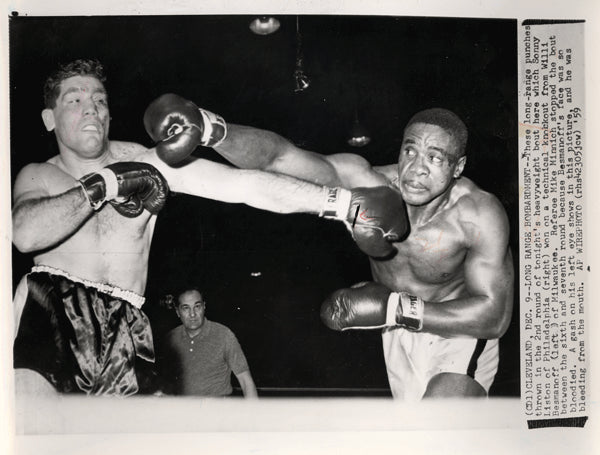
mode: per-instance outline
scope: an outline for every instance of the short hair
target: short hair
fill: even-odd
[[[78,59],[64,65],[60,65],[58,69],[48,77],[45,82],[43,90],[44,98],[44,104],[46,108],[51,109],[56,106],[56,101],[60,93],[60,87],[63,80],[76,76],[87,76],[94,77],[103,83],[107,80],[104,71],[104,66],[98,60],[92,59]]]
[[[175,308],[178,308],[180,304],[180,298],[183,294],[194,291],[199,293],[201,297],[202,301],[205,301],[204,293],[197,287],[195,286],[191,286],[183,288],[177,293],[177,296],[175,300]]]
[[[422,123],[436,125],[448,132],[457,141],[459,156],[465,155],[468,136],[467,128],[463,121],[456,114],[449,110],[442,108],[431,108],[416,113],[408,122],[404,130],[406,132],[407,128],[416,123]]]

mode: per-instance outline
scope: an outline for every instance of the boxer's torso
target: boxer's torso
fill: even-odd
[[[475,202],[474,194],[481,191],[473,182],[463,177],[455,182],[450,191],[448,202],[428,220],[421,224],[410,220],[411,228],[409,236],[401,242],[393,243],[398,251],[390,260],[370,260],[371,268],[374,280],[383,284],[396,291],[406,291],[419,296],[427,301],[443,301],[461,297],[466,295],[464,263],[469,246],[478,240],[477,226],[472,223],[472,217],[468,215],[472,210],[472,206]],[[389,172],[384,172],[387,180],[393,182],[397,173],[390,165]]]
[[[105,283],[143,294],[146,283],[149,251],[156,218],[147,211],[135,218],[128,218],[121,215],[109,203],[96,212],[75,232],[63,242],[34,256],[34,262],[66,271],[75,276],[100,283]],[[59,168],[63,172],[49,172],[44,175],[44,181],[50,194],[59,194],[77,185],[77,181],[62,165],[57,155],[47,162]],[[138,149],[128,151],[126,143],[111,142],[111,162],[128,160],[136,162]]]

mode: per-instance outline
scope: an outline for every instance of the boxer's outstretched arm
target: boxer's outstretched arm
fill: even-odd
[[[75,180],[51,164],[41,163],[27,165],[18,175],[13,190],[12,230],[13,242],[19,251],[24,252],[37,251],[54,245],[65,239],[74,232],[92,215],[93,211],[82,189]],[[65,183],[65,191],[59,194],[51,194],[46,183],[47,179],[55,181],[59,180]]]
[[[156,155],[155,150],[151,150],[140,158],[156,166],[167,180],[172,191],[232,203],[243,203],[253,207],[279,213],[292,213],[297,212],[317,214],[321,211],[324,200],[324,187],[305,181],[279,174],[270,173],[258,170],[248,170],[240,169],[207,160],[192,157],[183,165],[176,167],[172,167],[162,162]]]
[[[258,169],[288,175],[318,184],[332,186],[341,186],[349,189],[356,187],[375,186],[385,184],[381,174],[377,173],[364,158],[354,154],[341,154],[325,155],[299,148],[286,139],[273,132],[246,126],[228,124],[228,133],[226,139],[213,149],[237,167],[245,169]]]
[[[464,262],[465,280],[469,297],[438,303],[425,303],[423,330],[449,337],[465,335],[485,339],[492,339],[501,337],[507,329],[511,319],[513,300],[514,273],[511,254],[508,245],[509,230],[507,217],[499,201],[491,195],[487,196],[477,204],[477,212],[473,216],[468,227],[469,235],[469,248]]]

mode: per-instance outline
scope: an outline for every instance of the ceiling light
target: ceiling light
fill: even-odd
[[[356,117],[350,131],[350,136],[347,141],[350,146],[357,147],[362,147],[368,144],[371,140],[369,133],[366,129],[358,120]]]
[[[296,20],[296,37],[297,41],[296,56],[296,64],[294,74],[293,73],[295,87],[294,90],[296,93],[301,92],[308,88],[310,84],[310,80],[304,71],[303,64],[302,39],[301,32],[300,34],[299,19],[297,15]]]
[[[266,35],[271,34],[275,32],[279,29],[280,25],[279,20],[273,17],[262,16],[256,18],[250,23],[249,27],[254,34],[262,35]]]

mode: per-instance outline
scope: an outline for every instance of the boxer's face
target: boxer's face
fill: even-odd
[[[436,125],[421,123],[416,123],[406,129],[399,156],[398,169],[398,187],[406,203],[417,206],[427,204],[448,189],[454,180],[459,177],[463,170],[466,159],[465,155],[460,157],[455,139],[442,128]]]
[[[194,290],[183,293],[179,298],[178,305],[176,311],[185,328],[188,332],[200,329],[205,320],[205,303],[201,294],[197,291]]]
[[[60,93],[56,101],[56,106],[52,109],[44,109],[42,117],[48,131],[54,130],[61,150],[66,148],[83,158],[95,158],[101,155],[108,145],[108,135],[110,118],[107,99],[107,94],[102,83],[94,77],[88,76],[73,76],[62,81],[60,87]]]

